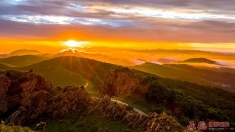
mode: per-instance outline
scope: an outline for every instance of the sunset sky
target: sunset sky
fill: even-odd
[[[61,49],[64,42],[71,40],[79,41],[84,46],[103,46],[128,48],[149,49],[159,48],[166,49],[190,49],[207,50],[229,52],[235,52],[235,0],[144,0],[56,0],[0,0],[0,52],[6,52],[21,48],[32,48],[44,51],[56,51]]]

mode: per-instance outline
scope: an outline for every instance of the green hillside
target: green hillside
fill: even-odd
[[[0,61],[1,62],[12,65],[17,66],[24,66],[34,64],[47,59],[46,57],[43,57],[35,55],[25,55],[21,56],[14,56],[6,58],[1,58]]]
[[[30,65],[23,67],[17,68],[20,70],[28,71],[32,69],[32,70],[41,74],[51,80],[55,86],[58,86],[63,87],[68,85],[72,83],[79,85],[85,85],[88,81],[89,83],[87,89],[91,95],[95,96],[99,96],[98,89],[102,82],[107,72],[118,67],[118,66],[93,60],[82,58],[68,56],[66,57],[59,57],[47,60],[31,65]]]
[[[235,75],[234,73],[224,72],[217,72],[212,69],[214,68],[208,69],[203,69],[195,68],[195,67],[184,64],[177,65],[175,64],[161,65],[150,63],[144,63],[146,64],[139,65],[132,67],[131,68],[142,71],[160,76],[166,78],[178,79],[180,80],[187,81],[199,84],[211,86],[215,86],[223,88],[234,91],[235,89],[235,83],[234,81]]]
[[[102,80],[105,76],[108,71],[114,69],[118,67],[118,66],[106,63],[101,62],[94,60],[83,58],[74,57],[70,56],[67,56],[63,57],[59,57],[43,61],[39,63],[24,67],[23,69],[27,70],[32,69],[36,71],[48,73],[49,73],[52,69],[57,72],[53,73],[53,77],[59,74],[63,75],[60,72],[61,68],[65,69],[70,72],[76,73],[81,75],[85,78],[92,81],[93,83],[100,84],[102,83]]]
[[[0,69],[3,70],[12,69],[14,66],[0,62]]]

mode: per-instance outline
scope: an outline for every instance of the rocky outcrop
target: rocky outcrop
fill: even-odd
[[[7,106],[6,95],[7,90],[8,92],[8,87],[9,87],[11,83],[10,81],[6,76],[2,75],[2,72],[0,72],[0,114],[1,114],[7,111],[8,110]]]
[[[111,96],[127,94],[133,93],[139,86],[140,88],[140,84],[139,80],[134,78],[129,75],[134,73],[132,73],[128,74],[126,71],[118,70],[114,70],[116,71],[112,71],[108,72],[104,80],[103,85],[101,91],[102,94],[104,95],[108,94],[107,95]]]
[[[0,74],[0,115],[1,119],[6,118],[6,123],[13,123],[17,125],[24,125],[37,120],[46,118],[63,116],[67,114],[71,111],[76,110],[81,107],[85,107],[89,105],[91,101],[91,97],[87,91],[84,88],[76,86],[77,85],[68,86],[62,89],[58,95],[53,96],[53,92],[55,89],[50,81],[38,74],[33,72],[26,72],[10,70],[8,71],[1,71]]]
[[[150,132],[174,132],[178,131],[177,126],[179,126],[179,124],[173,117],[168,115],[164,112],[160,114],[155,113],[155,112],[147,114],[149,115],[147,116],[139,114],[133,112],[133,108],[129,106],[117,104],[116,102],[112,101],[110,97],[108,96],[104,96],[103,98],[99,100],[96,106],[89,110],[91,111],[88,112],[98,111],[105,117],[114,118],[112,119],[120,120],[129,124],[133,127],[131,128],[137,128],[141,130],[141,131]]]

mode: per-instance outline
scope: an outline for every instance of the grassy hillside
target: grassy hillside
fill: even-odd
[[[68,56],[66,57],[59,57],[47,60],[31,65],[30,65],[23,67],[18,68],[16,69],[27,71],[32,70],[41,74],[51,80],[55,86],[58,86],[63,87],[68,85],[72,83],[79,85],[85,85],[88,81],[89,83],[87,89],[92,96],[98,97],[99,95],[98,89],[102,82],[107,72],[118,67],[118,66],[106,63],[100,62],[93,60],[82,58]]]
[[[3,70],[12,69],[14,66],[0,62],[0,69]]]
[[[219,72],[213,71],[213,68],[209,69],[203,69],[195,68],[195,67],[183,64],[178,65],[174,64],[168,65],[161,65],[150,63],[144,63],[146,64],[138,65],[130,68],[136,69],[142,71],[160,76],[166,78],[178,79],[180,80],[187,81],[199,84],[211,86],[215,86],[223,88],[234,91],[235,89],[235,83],[234,81],[235,75],[234,73],[224,72]]]
[[[28,70],[32,69],[40,73],[42,73],[49,77],[49,78],[53,80],[53,77],[61,76],[61,78],[57,81],[61,81],[60,79],[62,79],[66,77],[65,74],[60,73],[63,72],[68,72],[68,74],[73,74],[71,75],[78,74],[87,79],[88,80],[92,81],[95,86],[95,84],[99,85],[101,84],[107,72],[118,67],[118,66],[93,60],[89,59],[74,57],[70,56],[66,56],[64,57],[59,57],[48,60],[43,61],[39,63],[31,65],[21,68],[20,69]],[[50,74],[51,70],[55,71],[52,74],[51,72]]]
[[[47,59],[46,57],[43,57],[35,55],[25,55],[21,56],[14,56],[6,58],[1,58],[0,61],[1,62],[12,65],[17,66],[24,66],[34,64]]]

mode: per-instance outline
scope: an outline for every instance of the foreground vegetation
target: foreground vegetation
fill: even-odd
[[[111,119],[107,117],[102,117],[97,111],[87,114],[86,111],[83,114],[84,110],[80,109],[81,110],[77,110],[63,117],[47,120],[46,121],[46,131],[51,132],[97,132],[138,132],[139,130],[131,128],[129,125],[119,121]],[[34,130],[36,128],[36,124],[31,126]]]
[[[12,125],[13,126],[6,125],[3,123],[1,123],[0,126],[0,132],[35,132],[31,130],[27,127],[16,126]]]

